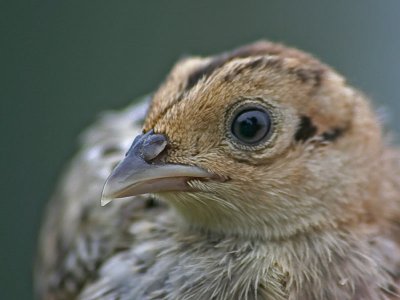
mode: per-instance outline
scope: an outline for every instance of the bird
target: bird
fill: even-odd
[[[400,299],[400,154],[376,113],[369,98],[348,84],[342,75],[309,54],[278,43],[259,41],[221,54],[207,57],[185,57],[178,61],[157,91],[123,110],[105,113],[80,136],[81,150],[68,166],[47,207],[38,243],[39,248],[35,266],[35,291],[37,299],[198,300],[267,300],[359,300]]]

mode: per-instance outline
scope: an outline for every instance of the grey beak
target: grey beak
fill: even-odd
[[[192,178],[210,178],[211,174],[200,168],[193,166],[174,164],[151,162],[156,158],[164,151],[168,144],[168,140],[165,134],[155,134],[152,130],[145,134],[137,136],[127,153],[125,158],[113,171],[106,181],[102,193],[101,205],[103,206],[116,198],[122,198],[147,193],[151,193],[167,191],[187,191],[191,190],[190,186],[187,184],[187,180]]]

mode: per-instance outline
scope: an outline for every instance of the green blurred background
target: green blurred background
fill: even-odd
[[[0,82],[1,178],[1,207],[0,226],[1,236],[0,299],[32,299],[31,268],[42,210],[65,163],[75,152],[77,135],[103,110],[120,108],[128,104],[134,99],[155,89],[166,75],[174,61],[184,54],[212,54],[263,38],[280,41],[312,53],[335,68],[349,79],[350,83],[360,88],[375,101],[377,107],[386,106],[393,116],[390,127],[396,131],[400,124],[400,103],[398,99],[400,92],[400,0],[322,1],[171,1],[2,1],[0,3],[0,32],[1,78]]]

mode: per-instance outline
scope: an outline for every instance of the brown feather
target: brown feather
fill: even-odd
[[[259,42],[218,56],[205,58],[187,58],[177,63],[166,80],[153,96],[142,130],[167,135],[170,145],[163,155],[163,162],[196,166],[225,180],[191,180],[187,183],[198,192],[176,191],[155,193],[153,197],[168,205],[148,205],[146,198],[139,196],[125,200],[115,200],[110,207],[100,208],[99,203],[102,184],[114,165],[120,160],[139,130],[131,122],[140,116],[132,109],[105,117],[85,135],[82,152],[73,162],[49,207],[47,220],[43,228],[37,279],[38,294],[44,299],[64,299],[74,297],[81,299],[294,299],[300,300],[335,299],[399,299],[400,257],[400,171],[398,150],[385,143],[380,125],[366,96],[346,84],[343,77],[308,54],[270,42]],[[246,146],[231,138],[229,123],[237,108],[248,104],[260,105],[270,112],[273,123],[273,132],[265,142],[255,146]],[[108,155],[106,149],[115,149]]]

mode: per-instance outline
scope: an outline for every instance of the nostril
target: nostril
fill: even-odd
[[[143,143],[142,149],[141,149],[143,160],[148,161],[155,159],[166,147],[168,143],[167,137],[165,135],[161,134],[153,134],[155,135],[150,135]]]
[[[162,161],[161,153],[165,153],[167,151],[163,151],[168,147],[168,139],[166,135],[162,134],[155,134],[153,130],[151,130],[144,134],[137,136],[126,154],[126,157],[130,157],[136,160],[142,160],[142,162],[147,163],[151,161],[154,162],[154,158],[155,159]]]

